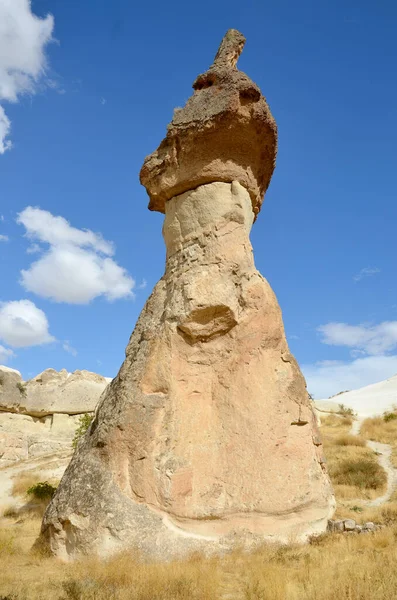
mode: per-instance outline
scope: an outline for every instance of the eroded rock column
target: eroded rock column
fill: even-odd
[[[280,308],[268,283],[255,268],[249,234],[274,168],[276,129],[265,99],[247,76],[239,72],[235,66],[245,38],[232,30],[226,37],[210,70],[196,80],[194,95],[175,117],[160,148],[146,160],[140,176],[149,191],[151,208],[165,212],[163,233],[167,249],[166,270],[143,310],[127,348],[125,362],[100,401],[93,424],[78,449],[44,518],[41,538],[55,554],[66,559],[86,552],[104,554],[128,547],[139,548],[146,556],[165,560],[197,550],[219,553],[237,542],[250,545],[268,540],[306,539],[310,534],[324,531],[335,504],[322,457],[322,449],[303,377],[286,343]],[[196,162],[195,170],[189,160],[189,151]]]

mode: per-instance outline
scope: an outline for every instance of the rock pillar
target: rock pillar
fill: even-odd
[[[146,160],[140,176],[150,195],[150,208],[165,212],[163,234],[167,248],[166,271],[149,298],[128,344],[125,362],[99,403],[94,421],[75,454],[43,519],[42,537],[56,555],[66,558],[89,552],[104,554],[128,547],[135,547],[151,558],[168,559],[197,550],[220,552],[237,542],[249,545],[269,540],[305,539],[311,534],[325,531],[334,504],[315,421],[302,374],[287,346],[280,308],[268,283],[255,268],[249,234],[274,168],[276,131],[268,106],[255,85],[235,67],[244,38],[232,29],[225,38],[210,70],[195,81],[195,94],[175,116],[159,149]]]

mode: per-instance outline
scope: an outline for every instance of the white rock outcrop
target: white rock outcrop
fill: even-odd
[[[70,448],[72,439],[77,426],[80,414],[93,412],[97,403],[109,380],[99,375],[86,371],[76,371],[70,374],[65,370],[58,372],[50,368],[27,382],[23,382],[20,372],[0,365],[0,467],[17,461],[24,460]]]
[[[385,380],[354,390],[344,392],[326,400],[317,400],[314,402],[316,409],[320,412],[339,412],[341,403],[345,407],[350,409],[361,419],[383,415],[383,413],[395,410],[397,406],[397,375]]]

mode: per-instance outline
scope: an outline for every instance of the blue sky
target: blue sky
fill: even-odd
[[[163,273],[165,254],[161,231],[163,215],[147,211],[148,197],[137,176],[145,156],[159,146],[174,107],[185,104],[195,76],[209,67],[224,32],[231,27],[241,30],[248,40],[238,65],[262,88],[280,129],[277,167],[252,237],[257,267],[272,285],[282,308],[288,341],[307,378],[308,388],[317,398],[386,378],[397,373],[396,189],[397,89],[395,70],[397,55],[397,6],[393,1],[275,2],[168,2],[137,3],[124,0],[37,0],[0,1],[0,356],[0,361],[18,369],[27,379],[47,367],[92,370],[110,377],[116,374],[124,356],[124,350],[137,318],[153,286]]]

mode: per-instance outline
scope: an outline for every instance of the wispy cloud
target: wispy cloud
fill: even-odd
[[[324,399],[343,391],[355,389],[381,381],[397,374],[397,355],[389,356],[368,356],[356,359],[352,361],[321,361],[314,364],[302,364],[302,370],[306,378],[308,391],[317,399]]]
[[[366,354],[373,355],[384,354],[393,350],[397,347],[397,321],[386,321],[376,325],[365,324],[355,325],[350,325],[346,323],[334,322],[319,326],[317,329],[322,335],[322,343],[329,345],[350,347],[357,352],[361,351]]]
[[[14,352],[10,349],[5,348],[4,346],[0,345],[0,363],[5,364],[9,359],[14,357],[16,356]]]
[[[64,341],[62,345],[63,349],[74,357],[76,357],[78,353],[76,349],[69,344],[71,343],[67,340],[65,341]]]
[[[380,268],[374,267],[366,267],[362,269],[353,277],[354,282],[358,282],[364,278],[373,276],[381,272]]]
[[[307,380],[309,392],[316,398],[326,398],[341,391],[359,388],[382,380],[397,374],[397,355],[391,353],[397,349],[397,321],[386,321],[378,324],[367,324],[351,325],[347,323],[337,322],[331,322],[320,326],[316,329],[321,335],[321,342],[327,345],[349,348],[351,359],[342,361],[336,360],[326,360],[301,366]]]
[[[9,237],[6,235],[0,234],[0,242],[7,242],[9,241]]]
[[[26,250],[26,251],[28,254],[32,254],[40,252],[42,250],[38,243],[32,243]]]

